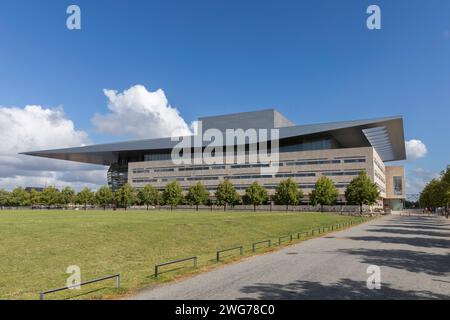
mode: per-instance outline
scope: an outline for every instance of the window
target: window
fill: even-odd
[[[346,159],[345,158],[344,163],[363,163],[367,161],[364,159]]]
[[[156,173],[163,172],[174,172],[174,168],[157,168],[159,169],[154,169],[155,174]]]
[[[400,196],[403,195],[403,180],[401,176],[395,176],[393,177],[394,195]]]

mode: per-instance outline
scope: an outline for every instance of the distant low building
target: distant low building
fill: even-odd
[[[27,187],[26,186],[25,191],[30,192],[33,190],[38,191],[36,192],[41,192],[45,189],[42,187]]]

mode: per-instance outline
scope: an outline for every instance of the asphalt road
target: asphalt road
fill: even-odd
[[[276,252],[254,257],[242,262],[228,265],[212,271],[198,275],[183,281],[142,290],[131,299],[291,299],[450,299],[450,221],[440,217],[389,216],[371,222],[285,248]],[[378,265],[381,271],[381,289],[367,289],[368,269],[369,265]]]

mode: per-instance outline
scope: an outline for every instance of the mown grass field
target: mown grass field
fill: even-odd
[[[242,212],[148,211],[29,211],[0,211],[0,299],[38,299],[38,295],[41,291],[65,286],[67,277],[66,268],[71,265],[78,265],[81,269],[82,281],[117,273],[121,273],[121,289],[116,291],[114,279],[87,286],[80,290],[74,290],[48,295],[45,299],[86,299],[114,297],[153,284],[172,280],[187,273],[197,272],[215,266],[215,251],[235,246],[244,245],[245,255],[251,255],[250,243],[271,238],[275,243],[279,236],[352,220],[359,223],[363,218],[316,213],[285,213],[281,212],[265,213]],[[182,270],[177,266],[171,267],[179,270],[164,273],[156,280],[153,275],[155,264],[191,256],[198,256],[199,268],[195,271],[189,268],[188,262]],[[228,258],[233,260],[233,252],[229,252]]]

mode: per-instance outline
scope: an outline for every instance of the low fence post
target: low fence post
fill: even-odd
[[[229,251],[239,249],[240,251],[240,255],[243,255],[243,247],[242,245],[240,246],[231,248],[222,250],[216,252],[216,262],[219,262],[220,260],[220,253]]]
[[[197,257],[195,256],[193,257],[182,259],[177,260],[164,263],[157,265],[155,265],[155,277],[158,277],[158,271],[159,267],[165,266],[168,265],[173,264],[190,260],[193,260],[194,268],[197,268]]]

